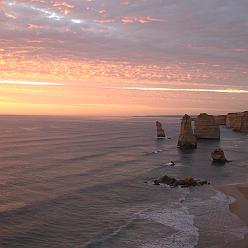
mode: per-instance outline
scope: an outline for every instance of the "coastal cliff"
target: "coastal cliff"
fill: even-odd
[[[226,127],[231,128],[233,128],[235,126],[235,122],[237,118],[241,113],[228,113],[226,119]]]
[[[234,131],[243,132],[248,132],[248,111],[243,111],[245,112],[231,113],[230,113],[227,115],[226,126],[233,129]]]
[[[221,125],[226,125],[226,123],[227,115],[216,115],[218,116],[214,116],[214,117],[216,124]]]

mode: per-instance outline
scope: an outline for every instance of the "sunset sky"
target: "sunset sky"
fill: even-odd
[[[215,114],[248,109],[248,0],[240,0],[109,0],[0,0],[0,114],[43,114],[66,115],[140,115],[177,114],[207,112]]]

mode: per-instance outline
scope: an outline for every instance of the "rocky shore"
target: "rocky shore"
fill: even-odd
[[[189,187],[202,186],[206,184],[211,184],[205,180],[197,180],[192,177],[187,177],[182,179],[178,179],[170,177],[166,175],[165,175],[153,181],[155,185],[160,185],[160,183],[168,185],[172,187],[179,187],[177,186],[185,187]]]

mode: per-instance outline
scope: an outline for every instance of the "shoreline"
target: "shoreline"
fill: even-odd
[[[247,226],[248,228],[248,210],[247,212],[248,206],[248,183],[238,183],[236,184],[215,185],[213,185],[216,190],[220,191],[226,195],[232,197],[236,200],[228,205],[231,212],[240,218]],[[245,239],[240,240],[235,244],[236,248],[247,248],[248,246],[248,234],[246,234],[244,238]]]

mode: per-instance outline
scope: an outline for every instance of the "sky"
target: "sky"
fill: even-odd
[[[93,115],[147,115],[196,113],[207,112],[213,114],[248,110],[248,0],[240,0],[109,0],[0,0],[0,114]]]

